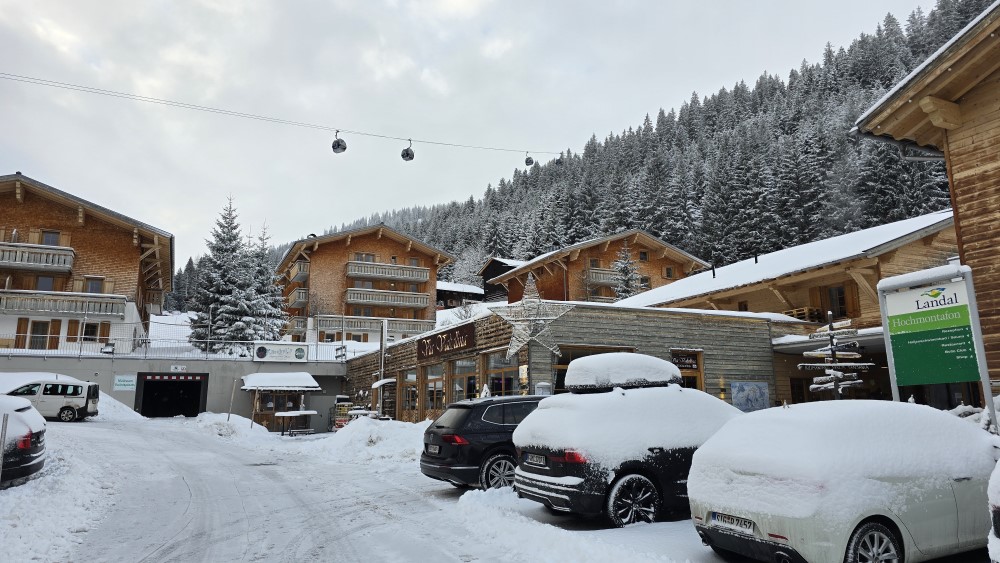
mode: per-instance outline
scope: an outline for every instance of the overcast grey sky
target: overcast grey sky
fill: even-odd
[[[543,151],[580,150],[593,132],[600,138],[639,124],[646,113],[678,106],[695,91],[704,96],[743,79],[750,84],[764,71],[786,75],[803,60],[818,61],[826,42],[845,47],[861,32],[872,32],[888,11],[902,21],[918,5],[928,12],[933,0],[840,0],[834,4],[793,0],[667,2],[663,1],[547,2],[438,0],[243,2],[233,0],[171,1],[0,1],[0,71],[299,121],[395,136]],[[201,252],[218,213],[232,194],[244,225],[257,231],[265,222],[276,244],[378,211],[481,196],[486,187],[523,165],[523,154],[415,145],[416,160],[404,163],[398,155],[406,142],[345,135],[349,150],[337,156],[330,151],[331,133],[0,80],[0,174],[22,173],[175,234],[177,267]]]

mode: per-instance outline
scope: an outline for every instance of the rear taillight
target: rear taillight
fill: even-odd
[[[17,441],[16,446],[19,449],[31,449],[31,444],[32,432],[29,431],[27,434],[22,437]]]
[[[470,443],[466,439],[459,435],[451,434],[445,434],[441,436],[441,437],[444,442],[449,444],[458,445],[466,445]]]
[[[581,452],[573,450],[565,450],[561,456],[549,456],[552,461],[570,464],[582,464],[587,463],[587,459]]]

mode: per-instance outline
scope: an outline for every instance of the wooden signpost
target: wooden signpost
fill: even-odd
[[[823,370],[825,375],[813,378],[813,383],[810,387],[810,391],[815,392],[833,390],[835,399],[839,399],[843,388],[861,385],[865,383],[859,379],[857,372],[846,373],[842,368],[865,370],[875,365],[867,362],[841,362],[840,359],[860,359],[859,346],[856,341],[838,343],[837,338],[844,336],[857,336],[858,330],[849,328],[851,320],[833,322],[833,312],[827,312],[828,324],[809,336],[810,340],[829,339],[828,346],[803,353],[803,357],[824,359],[824,363],[806,363],[798,364],[799,370]]]

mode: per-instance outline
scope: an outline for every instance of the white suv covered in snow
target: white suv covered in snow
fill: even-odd
[[[705,543],[720,553],[734,552],[763,561],[823,563],[878,561],[917,562],[985,547],[990,524],[986,503],[987,480],[996,464],[997,437],[951,414],[922,405],[882,401],[844,400],[794,405],[751,413],[727,424],[694,454],[688,488],[693,524]]]

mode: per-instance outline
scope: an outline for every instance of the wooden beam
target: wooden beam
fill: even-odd
[[[82,206],[78,206],[77,211],[77,221],[78,225],[84,225],[85,221],[85,212],[83,207]]]
[[[406,248],[406,252],[410,252],[410,249],[411,251],[413,241],[412,240],[408,240]]]
[[[377,232],[377,239],[381,239],[382,237],[383,232],[383,228],[380,227]]]
[[[705,302],[714,310],[720,310],[719,306],[718,306],[714,300],[710,299],[706,299]]]
[[[571,250],[569,257],[569,261],[574,261],[578,259],[581,251],[580,249],[576,249],[572,251]]]
[[[349,246],[351,244],[352,236],[353,235],[348,235],[347,239],[346,237],[346,242],[345,246]],[[315,248],[314,249],[315,251]]]
[[[602,248],[602,252],[606,252],[608,249],[610,243],[610,239],[605,241]]]
[[[938,231],[940,232],[930,234],[922,239],[921,240],[924,246],[930,246],[934,243],[937,238],[943,231]]]
[[[154,247],[151,247],[142,254],[140,256],[140,262],[144,261],[145,259],[157,251],[157,247],[153,246]],[[144,247],[147,245],[143,245]]]
[[[636,233],[633,239],[632,245],[633,243],[633,245],[637,244],[640,234],[641,233]]]
[[[781,302],[787,309],[793,309],[795,308],[790,301],[784,294],[780,289],[771,284],[770,283],[767,287]]]
[[[561,261],[563,260],[558,260],[554,262],[557,264],[565,270],[568,271],[568,266]]]
[[[926,96],[919,101],[920,106],[928,116],[931,122],[937,127],[949,130],[956,129],[962,125],[962,113],[959,105],[933,96]]]
[[[18,203],[23,203],[24,195],[24,191],[21,185],[20,181],[15,181],[15,196]]]
[[[875,303],[879,302],[876,286],[872,283],[871,279],[867,277],[860,271],[849,269],[848,273],[857,284],[858,286],[865,295]]]
[[[138,228],[134,228],[133,231],[133,246],[138,247],[139,247],[140,241]]]
[[[543,263],[542,266],[549,275],[553,275],[553,271],[550,269],[548,265]]]
[[[666,247],[665,246],[660,254],[659,259],[663,259],[666,258],[667,254],[669,249]]]

